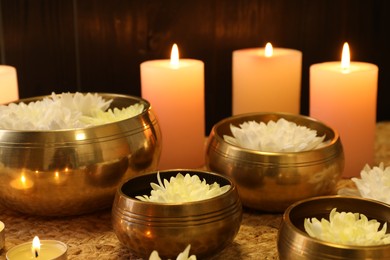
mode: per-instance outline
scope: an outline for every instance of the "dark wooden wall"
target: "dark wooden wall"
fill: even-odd
[[[140,96],[140,78],[139,64],[144,60],[169,58],[171,46],[174,42],[178,43],[182,57],[199,59],[205,61],[206,107],[206,134],[212,125],[223,118],[231,115],[231,58],[233,50],[249,47],[264,46],[269,40],[276,47],[294,48],[303,51],[302,97],[301,114],[308,114],[309,80],[309,66],[314,63],[340,59],[342,44],[349,41],[353,60],[371,62],[379,65],[378,109],[377,121],[390,120],[390,111],[388,103],[390,99],[390,14],[390,1],[386,0],[232,0],[200,0],[194,1],[166,0],[0,0],[0,53],[1,63],[17,67],[21,98],[66,91],[109,92]]]

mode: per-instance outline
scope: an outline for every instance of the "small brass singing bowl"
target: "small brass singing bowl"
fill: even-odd
[[[297,201],[315,196],[329,195],[335,192],[337,183],[341,177],[344,167],[344,155],[341,141],[338,133],[334,129],[315,119],[306,116],[281,113],[249,113],[230,117],[222,120],[214,125],[209,135],[206,153],[206,165],[209,170],[229,177],[235,182],[242,202],[244,206],[258,210],[270,212],[283,212],[288,206]],[[316,131],[318,136],[325,136],[326,145],[312,150],[297,152],[266,152],[248,149],[232,144],[224,140],[224,135],[232,135],[230,125],[237,126],[245,122],[251,121],[267,123],[271,120],[275,122],[281,118]]]
[[[179,173],[199,176],[201,180],[205,179],[208,184],[216,182],[221,186],[228,185],[232,186],[227,192],[212,198],[198,201],[181,203],[171,203],[167,204],[141,201],[134,197],[142,195],[150,195],[151,190],[150,182],[157,183],[157,176],[156,172],[134,177],[125,182],[117,191],[112,210],[112,221],[114,231],[121,243],[137,256],[147,259],[155,249],[162,259],[174,259],[190,244],[190,255],[196,255],[199,260],[216,254],[222,250],[233,241],[239,230],[242,218],[242,206],[234,183],[229,179],[223,176],[209,172],[202,171],[182,169],[175,170],[160,171],[161,179],[169,179]]]
[[[156,118],[148,101],[138,97],[117,94],[101,93],[99,95],[106,100],[112,100],[110,108],[123,108],[140,103],[144,105],[144,110],[136,116],[115,122],[83,128],[46,131],[33,130],[29,131],[0,129],[0,202],[9,208],[28,214],[47,216],[56,216],[77,215],[91,212],[111,207],[114,199],[117,187],[126,179],[132,176],[155,170],[159,160],[161,149],[161,132]],[[36,97],[17,101],[27,103],[39,101],[45,97]]]
[[[316,218],[320,221],[323,217],[328,220],[330,212],[333,208],[337,208],[337,212],[348,212],[364,214],[369,219],[375,219],[381,223],[380,230],[383,224],[390,221],[390,205],[377,201],[355,197],[333,196],[319,196],[321,197],[312,198],[300,201],[292,205],[285,211],[281,225],[278,232],[277,245],[280,260],[349,260],[353,259],[359,260],[368,259],[375,260],[390,259],[390,244],[371,246],[358,246],[344,245],[323,241],[309,236],[304,228],[304,218]],[[387,230],[389,234],[389,224]]]

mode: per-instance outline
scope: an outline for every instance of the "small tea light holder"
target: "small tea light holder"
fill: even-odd
[[[0,250],[4,247],[5,241],[5,226],[3,222],[1,220],[0,223]]]
[[[24,243],[16,246],[12,248],[7,252],[6,257],[7,260],[23,260],[27,259],[52,260],[67,260],[67,245],[61,241],[53,240],[40,240],[36,236],[33,241]]]

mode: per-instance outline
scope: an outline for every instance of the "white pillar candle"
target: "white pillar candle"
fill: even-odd
[[[374,157],[375,127],[376,121],[376,112],[378,69],[376,65],[363,62],[350,62],[349,51],[348,45],[344,45],[343,56],[343,62],[328,62],[312,65],[310,68],[310,116],[319,119],[339,132],[344,149],[345,159],[345,168],[343,177],[348,177],[359,176],[365,164],[373,165]]]
[[[233,115],[252,112],[283,112],[299,114],[300,110],[301,77],[302,65],[302,55],[301,51],[283,48],[272,48],[272,44],[267,44],[266,48],[253,48],[237,50],[233,52],[233,65],[232,69],[233,91],[232,95],[233,101]]]
[[[162,151],[159,165],[159,169],[184,168],[196,168],[201,167],[204,163],[205,124],[204,97],[204,65],[202,61],[191,59],[179,59],[176,45],[173,46],[171,60],[155,60],[143,62],[140,67],[141,71],[141,89],[142,97],[149,101],[156,114],[162,133]]]
[[[0,104],[2,104],[14,101],[18,99],[19,97],[17,78],[17,73],[15,68],[11,66],[4,65],[0,65]]]

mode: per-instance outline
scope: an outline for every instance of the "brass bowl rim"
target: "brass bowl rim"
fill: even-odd
[[[245,153],[257,155],[272,156],[285,156],[301,154],[306,154],[310,153],[314,151],[319,151],[323,150],[328,149],[334,145],[340,138],[338,131],[326,124],[321,121],[311,117],[307,116],[288,113],[274,112],[256,112],[252,113],[248,113],[231,116],[223,119],[215,124],[212,128],[211,133],[213,133],[218,142],[221,142],[222,144],[230,146],[237,150],[241,151]],[[323,146],[319,148],[314,149],[305,151],[293,152],[266,152],[258,150],[250,149],[239,146],[225,141],[223,137],[219,135],[217,129],[223,125],[229,123],[234,120],[241,118],[256,116],[263,116],[266,115],[274,115],[280,118],[284,116],[291,117],[295,117],[299,118],[316,123],[324,127],[329,129],[330,131],[334,133],[334,137],[327,143]],[[289,121],[291,120],[284,118]]]
[[[371,203],[378,204],[390,209],[390,205],[376,200],[365,198],[348,196],[338,195],[328,195],[324,196],[318,196],[305,199],[296,202],[290,205],[285,211],[283,215],[282,221],[287,225],[295,232],[306,239],[311,243],[315,243],[322,246],[341,249],[344,250],[365,250],[369,249],[369,250],[385,248],[390,248],[390,244],[376,245],[362,246],[350,245],[346,245],[334,243],[311,237],[311,236],[297,227],[293,224],[290,218],[290,213],[298,206],[313,201],[324,200],[328,199],[332,200],[343,199],[349,199],[361,201],[365,201]]]
[[[54,130],[26,130],[4,129],[0,129],[0,134],[5,133],[51,133],[55,134],[57,133],[61,134],[69,132],[79,131],[92,130],[98,128],[102,128],[111,125],[130,120],[137,117],[141,117],[148,113],[151,108],[151,105],[149,101],[141,97],[130,95],[113,93],[103,92],[88,92],[92,94],[96,94],[104,98],[109,99],[122,98],[136,100],[145,104],[144,110],[139,114],[133,117],[127,118],[113,122],[91,126],[79,128],[58,129]],[[51,97],[51,95],[42,95],[40,96],[30,97],[21,99],[3,104],[1,105],[8,105],[12,103],[18,104],[22,102],[27,103],[38,101],[44,99],[42,98]],[[77,92],[83,94],[87,94],[87,92]],[[62,94],[56,94],[56,96],[60,96]],[[73,92],[69,94],[76,94]]]
[[[188,169],[183,169],[180,168],[176,169],[161,170],[159,172],[164,174],[165,173],[175,172],[180,173],[191,173],[195,174],[199,172],[206,174],[212,175],[225,180],[229,182],[230,188],[224,193],[214,197],[206,199],[195,201],[188,202],[168,203],[162,203],[146,201],[142,201],[131,196],[126,195],[122,190],[122,187],[127,183],[135,179],[141,178],[145,178],[147,176],[157,175],[157,170],[155,171],[139,175],[133,176],[127,179],[120,184],[117,189],[117,195],[131,201],[136,206],[140,205],[160,207],[180,207],[185,206],[192,207],[200,204],[209,203],[220,199],[228,196],[237,189],[236,186],[230,177],[226,176],[213,172],[204,170]],[[156,178],[157,183],[157,177]]]

